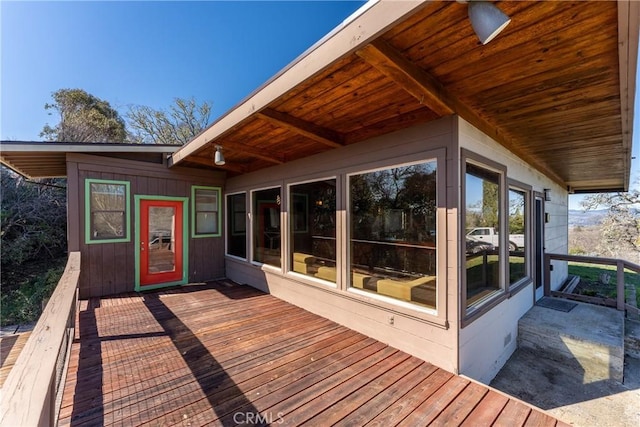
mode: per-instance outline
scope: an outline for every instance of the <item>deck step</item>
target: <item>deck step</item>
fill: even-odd
[[[611,308],[582,303],[576,303],[568,312],[566,307],[549,308],[556,304],[547,304],[558,300],[554,299],[534,306],[519,322],[518,346],[535,350],[539,356],[558,361],[566,366],[573,366],[583,373],[585,383],[606,380],[623,381],[624,357],[624,313]]]

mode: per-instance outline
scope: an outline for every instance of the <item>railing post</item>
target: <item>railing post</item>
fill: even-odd
[[[619,259],[616,264],[617,264],[617,309],[623,311],[625,310],[625,294],[624,271],[625,263]]]
[[[545,253],[544,256],[543,268],[544,274],[543,288],[544,290],[544,296],[551,296],[551,290],[550,286],[551,280],[551,256]]]
[[[0,425],[14,426],[56,426],[57,392],[59,388],[58,371],[64,372],[68,358],[68,336],[68,325],[70,314],[78,307],[76,298],[80,271],[80,252],[71,252],[65,270],[50,299],[5,381],[0,398]]]

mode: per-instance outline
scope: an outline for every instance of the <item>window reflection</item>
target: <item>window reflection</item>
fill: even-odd
[[[107,182],[89,182],[90,224],[90,231],[89,240],[97,240],[120,239],[124,238],[127,229],[126,222],[126,211],[127,185]]]
[[[291,240],[290,259],[292,271],[336,283],[336,179],[329,179],[320,181],[295,185],[290,186],[290,210]]]
[[[500,216],[500,174],[483,168],[474,164],[467,163],[466,167],[465,190],[465,226],[467,231],[466,240],[466,283],[467,307],[481,303],[500,289],[500,270],[502,265],[497,248],[499,244]]]
[[[526,192],[514,189],[509,189],[509,272],[510,284],[514,284],[527,276],[527,267],[526,252],[525,248],[527,244],[526,235],[528,211]]]
[[[434,308],[436,303],[436,161],[384,170],[351,176],[349,180],[350,219],[350,286],[363,290]]]
[[[280,254],[281,240],[280,209],[281,203],[280,188],[262,190],[253,192],[253,210],[254,214],[253,227],[253,260],[257,262],[268,264],[279,267],[281,266],[281,252]]]
[[[245,193],[227,195],[227,253],[241,258],[246,258],[246,206]]]

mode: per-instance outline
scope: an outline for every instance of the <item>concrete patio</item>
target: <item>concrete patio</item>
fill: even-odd
[[[492,382],[491,386],[543,409],[559,419],[576,426],[633,426],[640,425],[640,359],[629,343],[634,342],[640,337],[639,323],[625,319],[622,311],[588,304],[571,302],[577,306],[566,312],[537,305],[521,319],[519,327],[519,348]],[[627,330],[626,347],[630,350],[625,353],[625,326]]]

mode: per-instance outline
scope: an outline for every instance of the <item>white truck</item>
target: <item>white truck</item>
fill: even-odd
[[[468,231],[466,235],[467,238],[475,241],[490,243],[497,247],[499,246],[500,241],[499,234],[494,227],[476,227]],[[509,251],[515,251],[519,248],[523,248],[525,244],[524,234],[509,234]]]

